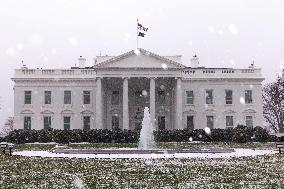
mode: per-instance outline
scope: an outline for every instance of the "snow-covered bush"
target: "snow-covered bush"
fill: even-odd
[[[112,130],[103,129],[81,130],[77,129],[73,130],[62,130],[46,129],[44,130],[14,130],[3,139],[8,142],[17,143],[28,143],[39,142],[44,143],[48,142],[67,143],[83,142],[96,143],[137,143],[139,139],[139,131],[125,130],[118,129]],[[258,127],[253,128],[244,126],[239,124],[236,128],[232,129],[210,129],[208,133],[203,129],[189,130],[191,129],[177,130],[164,130],[154,131],[155,140],[158,142],[186,142],[193,141],[216,142],[235,142],[242,143],[254,141],[260,142],[275,141],[279,140],[284,141],[284,137],[282,138],[273,137],[268,134],[264,128]]]
[[[262,128],[263,127],[256,126],[256,128],[255,126],[253,130],[254,136],[253,134],[253,139],[258,142],[267,142],[269,139],[269,135],[266,129]]]
[[[232,138],[233,142],[242,143],[248,142],[252,141],[253,133],[253,129],[252,127],[248,127],[243,125],[239,125],[233,129],[233,136]]]

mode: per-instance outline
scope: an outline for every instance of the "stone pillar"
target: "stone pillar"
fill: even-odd
[[[154,129],[156,129],[155,118],[155,80],[154,78],[150,78],[150,113],[151,119]]]
[[[175,124],[174,129],[183,129],[182,124],[182,95],[181,78],[177,78],[176,81],[176,103],[175,120]]]
[[[102,83],[101,78],[97,78],[96,83],[96,112],[95,117],[96,123],[95,128],[98,129],[102,129],[103,127],[103,122],[102,105]]]
[[[123,118],[123,129],[125,129],[129,130],[129,112],[128,95],[128,78],[124,78],[123,81],[123,116],[122,114]]]

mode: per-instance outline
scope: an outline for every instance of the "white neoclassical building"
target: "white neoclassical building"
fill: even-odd
[[[15,70],[14,83],[14,112],[16,129],[42,129],[46,128],[65,129],[112,129],[117,128],[134,130],[141,127],[144,107],[149,107],[151,116],[156,129],[177,129],[192,128],[197,129],[206,127],[215,128],[233,127],[239,124],[254,126],[263,126],[262,91],[261,83],[264,79],[261,73],[261,69],[255,68],[252,64],[248,69],[212,68],[200,67],[198,59],[195,55],[191,60],[191,67],[187,67],[181,63],[181,56],[161,56],[143,49],[138,49],[116,56],[96,56],[93,67],[84,67],[86,59],[79,57],[79,67],[73,67],[69,69],[29,69],[25,66]]]

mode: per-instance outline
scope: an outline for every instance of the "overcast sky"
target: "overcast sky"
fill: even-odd
[[[194,1],[186,0],[106,0],[102,1],[88,0],[0,0],[0,68],[2,92],[0,96],[0,123],[9,116],[13,115],[13,83],[10,79],[13,75],[14,69],[21,67],[21,59],[30,68],[68,68],[77,64],[77,58],[81,55],[87,58],[87,64],[91,66],[96,55],[117,55],[136,48],[136,19],[149,28],[145,38],[139,40],[140,47],[161,55],[174,55],[179,54],[183,55],[183,63],[189,66],[189,59],[195,54],[199,55],[201,66],[212,67],[222,67],[245,68],[254,61],[256,66],[263,69],[263,74],[267,82],[273,81],[284,66],[284,0],[198,0]]]

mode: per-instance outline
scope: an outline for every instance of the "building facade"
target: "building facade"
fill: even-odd
[[[29,69],[25,67],[15,70],[14,83],[14,113],[16,129],[42,129],[46,128],[63,129],[111,129],[118,128],[135,130],[141,127],[144,107],[149,107],[151,116],[155,129],[182,129],[186,128],[199,129],[206,127],[215,128],[222,128],[233,127],[239,124],[251,126],[263,126],[262,91],[261,83],[264,79],[261,73],[261,69],[256,68],[252,65],[247,69],[217,68],[210,68],[200,67],[196,55],[191,60],[191,67],[184,66],[181,62],[181,56],[161,56],[143,49],[136,49],[118,56],[98,56],[95,60],[94,66],[90,67],[83,66],[86,60],[80,56],[79,61],[79,67],[73,67],[69,69]]]

